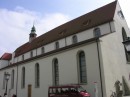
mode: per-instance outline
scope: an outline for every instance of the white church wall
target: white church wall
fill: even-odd
[[[7,60],[0,60],[0,68],[1,68],[5,67],[9,65],[9,61]]]
[[[98,82],[99,91],[99,95],[101,96],[100,81],[98,65],[98,59],[96,43],[92,43],[92,44],[80,46],[78,47],[72,48],[68,50],[63,51],[59,53],[56,53],[50,56],[50,55],[46,57],[40,58],[26,63],[19,66],[19,74],[18,81],[19,79],[18,86],[18,97],[26,97],[27,95],[28,85],[32,85],[32,97],[41,97],[42,94],[45,97],[47,97],[48,93],[48,86],[52,85],[53,81],[52,80],[52,61],[55,57],[56,58],[58,59],[59,67],[59,84],[65,84],[78,83],[78,79],[77,64],[77,53],[82,50],[85,52],[86,60],[87,75],[87,79],[88,83],[84,85],[88,92],[90,92],[94,97],[94,86],[93,82]],[[35,64],[38,63],[39,63],[40,67],[40,86],[39,88],[35,88]],[[23,89],[21,89],[21,72],[23,65],[25,68],[26,77],[25,88]],[[95,73],[92,72],[95,71]]]
[[[24,54],[24,58],[25,60],[30,58],[30,52],[28,52]]]
[[[37,49],[33,49],[35,50],[32,50],[33,54],[33,57],[37,56]]]
[[[122,42],[123,42],[122,35],[122,28],[123,26],[125,30],[128,37],[130,37],[130,31],[126,21],[125,18],[123,19],[120,18],[117,14],[116,12],[115,17],[114,19],[118,22],[115,22],[115,23],[117,31],[121,33],[118,34],[118,37],[120,41],[118,41],[120,44],[121,48],[120,49],[122,52],[122,58],[123,62],[122,60],[123,63],[121,64],[121,68],[123,68],[122,73],[123,71],[123,77],[124,75],[129,85],[130,88],[129,72],[130,74],[130,63],[126,61],[125,50],[124,51],[124,46]],[[118,4],[116,11],[117,12],[118,11],[120,10],[120,6]],[[125,65],[122,65],[123,64]]]
[[[115,22],[113,21],[110,22],[111,32],[115,32],[116,31],[115,26]]]
[[[47,52],[51,51],[55,49],[55,42],[48,44],[45,46],[46,50],[46,52]]]
[[[12,55],[11,63],[13,63],[11,64],[15,63],[14,56],[15,56],[15,52],[13,52]]]
[[[42,48],[43,47],[44,47],[45,50],[45,47],[44,46],[37,48],[37,56],[42,54],[41,50]]]
[[[122,43],[123,42],[122,35],[122,28],[123,26],[126,30],[127,34],[129,33],[128,28],[128,27],[125,20],[120,18],[117,13],[120,9],[119,5],[117,5],[114,18],[114,23],[116,31],[117,32],[108,35],[101,38],[100,37],[101,43],[100,41],[101,48],[102,60],[104,73],[105,82],[106,94],[105,96],[108,97],[111,95],[112,91],[115,92],[115,88],[114,85],[117,80],[119,80],[122,84],[122,77],[123,75],[126,79],[130,87],[129,74],[130,70],[130,66],[128,63],[127,65],[125,53],[124,46]],[[122,87],[121,88],[122,90]]]
[[[59,47],[61,48],[65,47],[66,43],[65,45],[65,39],[63,38],[64,39],[60,39],[59,42]]]
[[[19,56],[18,57],[18,62],[22,61],[22,55],[21,55]]]
[[[100,28],[101,32],[101,35],[108,34],[106,33],[111,33],[111,29],[109,23],[107,23],[100,26],[96,26],[99,28]]]
[[[14,59],[14,63],[17,63],[18,61],[18,57],[15,57]]]
[[[16,94],[16,85],[17,81],[16,83],[17,79],[17,67],[16,66],[8,69],[4,69],[0,71],[0,77],[1,75],[0,82],[0,95],[3,96],[6,90],[6,80],[4,80],[4,75],[7,71],[10,75],[9,80],[8,79],[7,91],[8,97],[12,97],[13,94]],[[14,70],[14,86],[15,87],[11,88],[11,79],[12,75],[10,74],[12,74],[12,70]],[[5,82],[5,86],[3,89],[3,80]]]
[[[0,78],[1,76],[0,81],[0,94],[1,96],[4,95],[5,89],[3,89],[3,81],[5,69],[3,72],[1,69],[0,74]]]

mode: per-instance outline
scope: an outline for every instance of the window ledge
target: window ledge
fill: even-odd
[[[126,64],[130,64],[130,62],[127,61]]]
[[[35,88],[40,88],[40,86],[35,86]]]
[[[87,85],[89,83],[79,83],[79,85]]]

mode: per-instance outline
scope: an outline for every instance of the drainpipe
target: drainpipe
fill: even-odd
[[[99,47],[99,43],[98,45],[99,39],[96,39],[97,47],[98,56],[99,68],[100,77],[101,87],[101,91],[102,97],[103,97],[103,86],[102,79],[101,66],[100,56]]]

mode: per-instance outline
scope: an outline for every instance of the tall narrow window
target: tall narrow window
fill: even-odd
[[[122,35],[123,41],[126,41],[127,37],[126,32],[124,28],[122,28]],[[130,54],[127,52],[125,47],[124,46],[126,58],[127,62],[130,62]]]
[[[78,42],[77,36],[75,34],[72,38],[72,42],[73,44]]]
[[[14,74],[15,74],[14,70],[12,70],[11,77],[11,89],[15,88],[14,87]]]
[[[118,13],[119,17],[123,19],[124,19],[124,16],[121,10],[119,10]]]
[[[59,72],[58,63],[58,59],[54,59],[53,62],[53,81],[54,85],[58,85],[59,83]]]
[[[80,83],[87,83],[87,78],[86,65],[85,54],[82,50],[78,55],[79,61],[79,79]]]
[[[36,63],[35,66],[35,86],[36,88],[40,86],[40,68],[38,63]]]
[[[21,82],[21,88],[25,88],[25,67],[22,68],[22,69]]]
[[[100,28],[95,28],[93,32],[94,33],[94,37],[99,37],[101,34]]]
[[[122,28],[122,36],[124,42],[127,38],[126,32],[124,28]]]
[[[31,51],[30,54],[30,58],[34,57],[33,56],[33,51]]]
[[[44,54],[45,50],[43,46],[41,49],[41,53]]]
[[[22,55],[22,62],[24,59],[24,55]]]
[[[59,47],[59,42],[56,42],[55,45],[55,49],[58,49]]]
[[[6,71],[3,76],[3,89],[5,89],[5,79]]]

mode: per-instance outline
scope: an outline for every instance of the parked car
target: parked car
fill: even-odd
[[[84,90],[82,86],[78,85],[61,85],[57,86],[50,86],[48,89],[48,97],[90,97],[90,95],[85,89]]]

